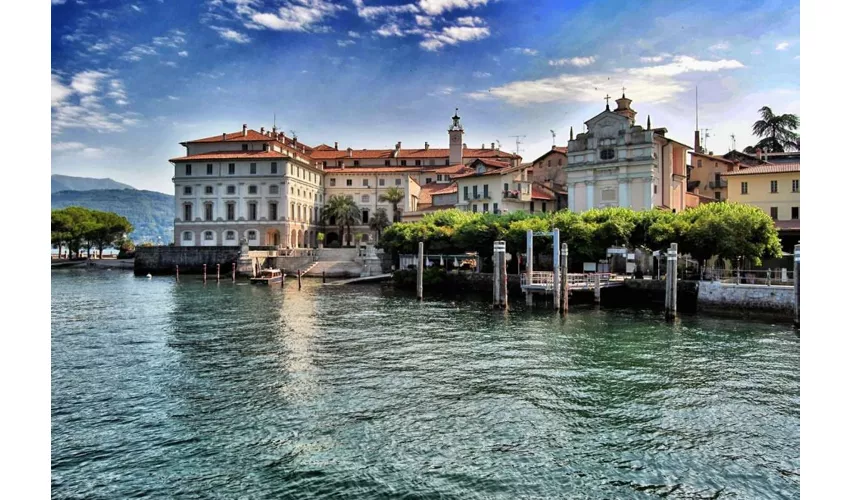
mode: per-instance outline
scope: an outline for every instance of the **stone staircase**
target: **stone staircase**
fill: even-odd
[[[327,278],[349,278],[360,277],[363,270],[363,263],[362,258],[358,257],[358,249],[339,248],[337,249],[321,249],[318,253],[318,259],[310,267],[305,269],[304,276],[313,277],[322,277],[323,273]]]

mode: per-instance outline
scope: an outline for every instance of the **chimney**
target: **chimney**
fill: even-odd
[[[429,144],[426,140],[425,144],[425,148],[424,146],[425,151],[428,151],[429,149]]]
[[[348,147],[350,148],[347,148],[347,154],[350,159],[352,156],[352,148]]]
[[[226,133],[223,133],[222,136],[222,141],[225,141],[226,139]]]
[[[495,150],[495,143],[493,142],[491,142],[491,150]]]
[[[700,138],[700,134],[698,130],[694,130],[694,151],[697,153],[701,153]]]
[[[335,141],[334,145],[334,149],[337,150],[338,150],[338,142]]]
[[[272,131],[272,133],[276,135],[277,133],[277,131],[276,126],[273,126]]]
[[[758,148],[755,150],[756,156],[756,158],[761,159],[762,159],[762,152],[760,148]]]
[[[243,124],[242,129],[242,133],[243,137],[246,137],[247,135],[247,124]]]
[[[399,143],[398,141],[395,147],[396,150],[400,150],[401,148],[401,144],[402,144],[400,140]]]
[[[552,148],[552,150],[555,150],[556,147],[553,143]]]
[[[463,143],[463,148],[464,150],[467,149],[467,144],[465,143]]]
[[[482,149],[486,149],[485,147],[485,143],[482,143],[481,149],[484,150]]]
[[[260,133],[261,135],[265,135],[264,128],[265,127],[261,127],[260,129]]]

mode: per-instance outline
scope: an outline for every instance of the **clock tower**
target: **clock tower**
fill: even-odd
[[[453,122],[449,130],[449,145],[450,154],[449,159],[451,165],[463,163],[463,140],[462,136],[464,132],[458,114],[458,108],[452,118]]]

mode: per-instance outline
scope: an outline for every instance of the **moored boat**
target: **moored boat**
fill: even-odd
[[[252,284],[267,285],[276,283],[280,283],[283,279],[283,273],[278,269],[262,269],[256,277],[249,278]]]

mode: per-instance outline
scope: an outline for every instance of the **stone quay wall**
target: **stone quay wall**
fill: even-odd
[[[137,247],[134,262],[134,275],[141,276],[149,273],[153,275],[173,275],[178,265],[181,274],[203,274],[203,264],[206,264],[208,276],[215,276],[216,264],[221,264],[221,275],[230,275],[232,268],[232,264],[237,262],[241,248],[237,246],[183,247]]]
[[[766,312],[793,317],[795,313],[795,294],[794,287],[785,285],[774,286],[745,284],[728,284],[710,281],[700,281],[698,291],[698,306],[700,310],[715,311],[742,310],[758,312]]]

